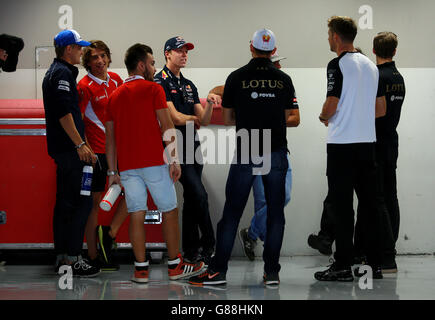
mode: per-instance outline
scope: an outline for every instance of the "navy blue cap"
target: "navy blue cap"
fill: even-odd
[[[79,34],[74,30],[70,29],[68,30],[64,30],[57,34],[54,39],[56,47],[64,47],[68,45],[75,44],[85,47],[86,46],[88,46],[92,43],[82,40]]]
[[[164,47],[164,51],[170,51],[168,50],[178,49],[183,47],[186,46],[188,50],[190,50],[194,49],[194,45],[191,43],[186,42],[182,37],[178,36],[176,37],[174,37],[167,40]]]

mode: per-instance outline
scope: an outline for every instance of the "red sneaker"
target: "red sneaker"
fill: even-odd
[[[132,278],[131,277],[131,281],[138,283],[148,283],[149,271],[147,270],[141,270],[139,271],[135,269],[134,274]]]
[[[185,262],[181,254],[178,254],[176,259],[171,263],[171,261],[168,261],[168,274],[170,280],[176,280],[191,277],[198,274],[203,270],[205,266],[204,262],[193,263],[189,263]]]

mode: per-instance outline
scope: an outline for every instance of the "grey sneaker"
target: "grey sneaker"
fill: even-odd
[[[248,232],[248,228],[244,228],[239,230],[239,238],[244,252],[247,257],[250,261],[254,261],[255,259],[255,253],[254,249],[255,249],[257,243],[256,240],[253,240],[249,237]]]

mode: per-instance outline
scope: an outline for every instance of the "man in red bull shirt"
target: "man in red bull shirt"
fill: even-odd
[[[182,175],[180,181],[184,190],[184,201],[182,219],[182,236],[183,250],[186,257],[189,261],[203,260],[207,264],[214,252],[215,239],[209,211],[208,196],[204,186],[201,180],[203,168],[203,160],[197,158],[196,154],[201,155],[195,151],[200,147],[199,139],[195,138],[197,128],[202,125],[206,126],[210,122],[213,110],[213,104],[220,104],[221,98],[214,94],[209,94],[207,98],[207,104],[204,109],[200,103],[197,90],[193,82],[182,76],[181,69],[185,67],[188,59],[188,51],[194,48],[193,44],[185,41],[182,37],[173,37],[166,42],[164,50],[166,65],[153,79],[162,86],[165,92],[167,105],[176,129],[182,134],[179,149],[182,153],[181,162]],[[193,135],[188,135],[190,128]],[[193,150],[187,147],[192,146]]]

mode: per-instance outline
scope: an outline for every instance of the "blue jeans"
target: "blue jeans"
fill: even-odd
[[[168,212],[176,208],[177,208],[177,198],[174,183],[170,177],[168,164],[141,168],[127,170],[120,172],[121,180],[125,190],[125,198],[127,207],[129,213],[148,210],[147,201],[147,188],[158,210],[162,212]]]
[[[261,176],[255,176],[253,184],[254,206],[254,213],[248,233],[249,238],[255,241],[258,237],[262,242],[266,237],[266,231],[267,209],[267,205],[264,191],[264,187],[263,182]],[[289,155],[287,154],[288,163],[288,167],[286,175],[285,188],[285,206],[289,203],[291,199],[292,179],[292,172]]]
[[[226,186],[226,199],[222,217],[217,226],[217,236],[216,253],[211,263],[210,268],[214,271],[226,273],[239,223],[248,199],[251,188],[254,180],[253,169],[256,166],[252,164],[231,164]],[[271,165],[270,172],[262,176],[267,204],[267,216],[266,225],[267,231],[264,246],[263,259],[265,263],[264,270],[267,273],[278,273],[280,270],[279,260],[284,231],[285,220],[284,216],[285,188],[286,175],[288,167],[288,161],[286,155],[286,149],[282,149],[271,153]]]

